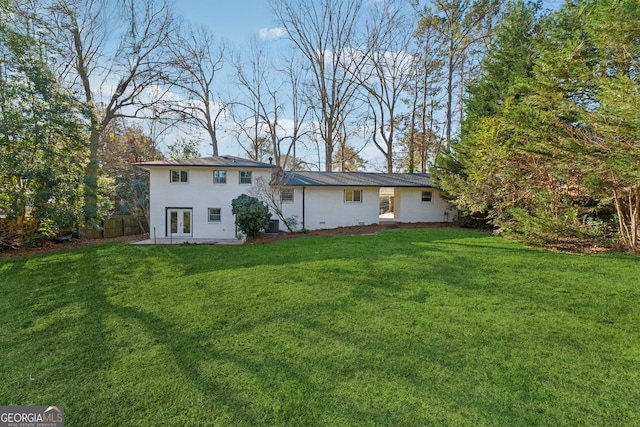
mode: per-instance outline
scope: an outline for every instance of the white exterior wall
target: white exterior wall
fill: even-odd
[[[356,190],[361,189],[354,187],[314,187],[305,187],[304,192],[305,203],[304,210],[305,228],[309,230],[322,229],[379,223],[380,188],[363,188],[362,203],[344,202],[344,190],[348,188]],[[394,188],[393,192],[395,196],[395,218],[386,220],[401,222],[435,222],[452,221],[455,214],[442,199],[438,190],[433,188]],[[300,187],[294,187],[294,201],[290,203],[283,203],[284,217],[297,216],[298,229],[302,228],[303,213],[302,200],[304,190]],[[426,202],[421,201],[422,191],[432,191],[432,202]],[[393,189],[385,189],[386,193]],[[281,231],[284,226],[280,224]]]
[[[455,212],[451,210],[446,202],[441,198],[439,190],[432,188],[395,188],[395,221],[402,222],[449,222],[454,220]],[[432,198],[431,202],[421,202],[423,191],[432,191]]]
[[[379,197],[377,188],[329,187],[306,187],[305,192],[305,227],[310,230],[373,224],[378,222]],[[362,190],[362,202],[345,202],[345,189],[354,190]]]
[[[249,194],[254,184],[239,184],[239,171],[252,170],[252,183],[259,177],[263,177],[268,182],[271,177],[271,169],[257,169],[193,167],[181,167],[174,170],[188,170],[188,183],[170,183],[170,167],[150,167],[150,229],[151,237],[163,238],[169,237],[167,229],[167,208],[192,208],[192,238],[213,239],[217,238],[232,239],[236,237],[235,217],[231,211],[231,201],[242,194]],[[213,184],[213,170],[227,170],[227,184]],[[208,208],[221,208],[221,222],[208,222]]]

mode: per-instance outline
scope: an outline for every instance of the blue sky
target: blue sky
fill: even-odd
[[[267,29],[275,27],[275,20],[271,12],[269,0],[180,0],[175,3],[176,11],[187,20],[197,25],[206,25],[216,37],[224,39],[232,45],[240,45],[245,43],[252,37],[258,37],[260,29]]]
[[[225,42],[232,53],[241,51],[247,47],[250,40],[256,37],[260,37],[260,30],[266,31],[277,26],[270,7],[270,0],[174,0],[173,5],[177,15],[183,18],[186,22],[194,25],[207,27],[217,40]],[[218,131],[220,154],[247,156],[230,136],[223,125]],[[230,83],[228,75],[228,69],[224,68],[216,77],[214,92],[225,93],[229,88]],[[212,152],[208,137],[201,133],[200,153],[208,157]],[[185,134],[174,135],[170,132],[167,136],[169,144],[174,138]]]
[[[278,26],[272,13],[270,3],[274,0],[177,0],[174,5],[178,13],[192,23],[209,27],[215,36],[224,39],[234,46],[245,44],[252,36],[259,36],[260,29],[270,29]],[[558,8],[563,4],[565,0],[543,0],[544,7],[553,9]]]
[[[189,23],[206,26],[218,40],[224,40],[232,51],[240,52],[246,48],[250,39],[261,36],[262,32],[277,28],[277,22],[271,10],[271,3],[275,0],[175,0],[174,5],[177,14],[181,16]],[[241,149],[230,137],[224,129],[219,129],[220,145],[221,154],[245,156]],[[565,0],[543,0],[543,8],[557,9],[563,4]],[[202,137],[201,155],[211,155],[211,149],[207,138]],[[228,77],[224,71],[217,79],[219,85],[228,87]],[[373,155],[379,157],[374,148],[370,147]],[[218,85],[216,91],[224,89]]]

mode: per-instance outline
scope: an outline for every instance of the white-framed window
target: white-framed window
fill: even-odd
[[[242,184],[251,184],[252,182],[252,172],[250,171],[240,171],[239,174],[239,183]]]
[[[281,202],[286,203],[293,203],[294,199],[294,189],[290,189],[286,188],[288,189],[282,189],[280,195]]]
[[[184,183],[188,182],[188,171],[186,170],[170,170],[170,182],[174,183],[179,182]]]
[[[223,170],[214,170],[213,173],[213,183],[216,184],[226,184],[227,180],[227,171]]]
[[[208,208],[208,222],[221,222],[221,208]]]
[[[421,194],[421,201],[427,203],[433,202],[432,201],[433,195],[432,191],[422,191]]]
[[[361,203],[362,201],[362,195],[363,191],[361,189],[359,190],[348,189],[344,191],[344,198],[345,202],[350,203]]]

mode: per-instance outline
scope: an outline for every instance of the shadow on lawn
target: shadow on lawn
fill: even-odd
[[[15,283],[6,283],[2,291],[11,294],[11,312],[14,316],[5,316],[5,326],[11,337],[11,346],[0,346],[6,349],[10,348],[20,356],[13,361],[14,369],[0,371],[7,372],[3,379],[13,381],[11,398],[5,397],[2,402],[20,405],[40,405],[44,402],[65,406],[68,425],[82,425],[92,410],[83,399],[100,393],[100,372],[108,367],[112,354],[108,339],[104,332],[103,323],[108,311],[104,298],[105,288],[100,279],[101,270],[93,258],[95,251],[54,256],[28,258],[12,261],[12,277],[28,277],[24,283],[30,283],[34,286],[21,286]],[[87,276],[96,280],[87,281]]]
[[[506,396],[497,419],[488,401],[474,395],[466,387],[478,378],[464,378],[464,369],[474,361],[468,351],[481,350],[487,343],[464,349],[468,332],[481,327],[464,322],[480,313],[498,300],[525,307],[544,303],[546,312],[580,312],[591,296],[574,292],[579,302],[534,292],[515,282],[505,286],[509,276],[494,259],[534,277],[529,268],[544,268],[547,262],[558,268],[569,260],[567,269],[576,274],[583,267],[576,256],[540,253],[515,262],[513,246],[476,240],[487,235],[438,232],[414,233],[410,242],[399,231],[372,236],[354,236],[336,246],[333,239],[308,239],[307,243],[289,241],[260,247],[162,247],[141,249],[111,245],[66,255],[13,261],[9,271],[31,278],[33,289],[9,284],[2,288],[13,296],[13,307],[20,315],[7,320],[13,356],[25,358],[8,384],[14,389],[9,404],[39,404],[44,401],[66,406],[69,425],[86,425],[88,420],[114,419],[113,425],[152,419],[157,408],[144,405],[158,397],[133,380],[119,379],[132,388],[131,397],[114,408],[108,379],[121,352],[128,332],[121,325],[136,324],[152,342],[167,350],[171,360],[157,367],[157,376],[168,380],[183,377],[189,382],[177,390],[197,388],[203,398],[192,407],[175,408],[183,413],[183,424],[208,411],[236,425],[386,424],[439,424],[444,414],[456,414],[463,423],[514,419],[534,421],[541,415],[519,397],[519,384],[490,384]],[[194,278],[221,270],[260,270],[273,265],[292,281],[270,284],[273,294],[248,293],[237,309],[215,300],[216,282],[198,284]],[[189,316],[179,321],[169,306],[165,312],[152,299],[154,273],[175,276],[175,288],[156,289],[169,301],[188,306],[202,294],[189,295],[194,288],[209,293],[211,306],[194,306]],[[557,283],[533,283],[542,290],[579,286],[559,279]],[[231,321],[222,324],[206,318],[216,310]],[[537,362],[529,367],[537,380],[545,376]],[[490,272],[484,264],[482,253],[493,250]],[[454,290],[460,294],[456,307],[444,297]],[[555,400],[555,390],[536,397]],[[183,396],[170,396],[177,391],[166,391],[174,404]],[[297,294],[278,292],[289,287],[299,290]],[[593,393],[603,397],[609,389],[596,389]],[[504,340],[519,329],[505,329]],[[438,400],[453,393],[457,400]],[[124,250],[136,255],[115,257]],[[490,304],[476,297],[492,296]],[[581,355],[585,343],[576,343]],[[423,408],[425,400],[436,407]],[[582,285],[592,293],[599,289]],[[259,291],[247,285],[246,291]]]
[[[108,380],[121,351],[113,332],[106,325],[117,317],[119,325],[138,324],[157,342],[169,351],[180,373],[202,392],[205,401],[212,404],[210,409],[223,408],[230,420],[239,425],[259,425],[270,424],[269,420],[292,421],[299,425],[309,423],[309,415],[320,407],[329,412],[332,405],[321,389],[317,388],[303,365],[289,360],[277,352],[264,351],[256,357],[239,350],[219,348],[215,338],[223,338],[218,330],[201,331],[186,329],[169,320],[134,307],[117,305],[112,302],[114,278],[105,276],[105,271],[114,274],[114,265],[110,265],[109,251],[114,249],[91,248],[72,255],[16,260],[10,268],[22,270],[36,286],[32,288],[12,289],[17,310],[24,312],[19,324],[8,324],[7,328],[18,333],[12,340],[16,355],[20,355],[21,370],[12,370],[18,376],[8,380],[12,387],[12,395],[7,402],[17,404],[36,404],[45,401],[65,406],[67,422],[71,425],[85,425],[110,419],[118,426],[124,418],[135,423],[131,413],[132,407],[143,405],[158,390],[130,390],[138,401],[122,396],[116,406],[109,389],[114,386]],[[265,326],[295,321],[296,312],[278,312],[250,323],[245,322],[224,330],[224,335],[232,336],[248,334]],[[258,389],[234,388],[232,378],[203,369],[207,365],[234,366],[258,384]],[[168,262],[180,268],[181,258],[168,258]],[[350,418],[355,422],[363,415],[354,410]],[[152,420],[152,414],[140,413],[134,414]],[[187,409],[175,409],[187,412],[185,419],[192,418]],[[115,270],[125,270],[130,266],[120,265]],[[171,365],[164,365],[161,370],[172,370]],[[190,273],[177,273],[184,278]],[[255,404],[256,397],[264,403]],[[287,391],[281,387],[289,383]],[[131,383],[132,388],[142,385]],[[197,408],[198,413],[207,408]],[[125,329],[116,333],[126,334]]]
[[[180,373],[202,392],[211,411],[219,407],[234,425],[314,425],[324,419],[327,423],[352,424],[386,422],[392,424],[401,423],[409,410],[401,405],[409,401],[416,406],[415,396],[433,387],[427,378],[416,376],[413,365],[402,362],[404,351],[409,347],[415,352],[416,362],[423,355],[422,363],[430,363],[434,372],[453,374],[452,367],[443,364],[441,350],[429,349],[424,339],[406,334],[404,347],[399,349],[375,328],[355,337],[349,328],[343,329],[327,323],[327,313],[338,312],[355,303],[351,297],[335,303],[319,303],[302,316],[298,310],[282,310],[240,322],[220,330],[187,329],[169,320],[134,308],[107,304],[107,311],[128,322],[137,322],[156,340],[168,349]],[[378,388],[384,385],[413,390],[409,395],[393,396],[394,401],[387,402],[389,390]],[[362,387],[346,395],[341,387]],[[171,365],[164,365],[163,370],[171,370]],[[316,313],[322,320],[315,318]]]
[[[202,246],[196,254],[189,245],[181,246],[136,247],[137,250],[150,250],[149,254],[161,254],[174,262],[177,268],[184,268],[184,274],[190,275],[225,269],[254,268],[264,266],[274,266],[291,265],[318,260],[326,261],[335,260],[383,259],[391,255],[402,254],[409,256],[415,256],[425,250],[414,245],[435,244],[463,239],[485,239],[490,236],[482,232],[470,231],[466,232],[458,229],[427,229],[423,230],[399,230],[387,231],[373,235],[333,236],[312,236],[280,241],[263,245],[253,246],[249,245],[239,246]],[[411,234],[411,239],[407,239],[407,234]]]
[[[412,295],[390,296],[404,291],[404,282],[413,277],[410,271],[394,271],[392,265],[383,265],[390,256],[411,257],[416,263],[424,259],[424,251],[419,252],[407,245],[402,245],[403,250],[389,243],[395,239],[376,239],[381,248],[363,259],[358,247],[370,247],[372,236],[354,239],[353,244],[336,252],[331,242],[319,241],[311,256],[320,261],[339,259],[361,269],[363,277],[370,275],[376,279],[359,278],[345,284],[349,292],[329,302],[316,302],[297,310],[293,307],[286,310],[279,309],[254,318],[248,313],[246,318],[221,330],[201,330],[197,327],[186,330],[176,323],[130,306],[109,305],[106,311],[141,324],[146,331],[169,349],[179,370],[213,402],[229,411],[229,416],[236,422],[249,425],[281,423],[312,424],[314,419],[310,414],[335,414],[336,419],[343,423],[399,419],[391,413],[397,402],[382,405],[384,390],[375,388],[382,384],[404,384],[418,393],[428,379],[415,378],[409,366],[393,363],[393,357],[400,358],[404,350],[395,348],[386,335],[380,337],[380,330],[371,329],[357,337],[348,326],[334,326],[326,317],[328,313],[340,313],[360,305],[392,300],[407,301]],[[211,271],[216,259],[206,256],[212,263],[202,267],[192,253],[166,248],[165,254],[177,270],[185,268],[178,276],[185,277]],[[442,350],[429,349],[424,340],[410,334],[401,337],[413,351],[426,356],[424,361],[440,367],[434,370],[444,372],[451,368],[441,365]],[[276,328],[298,347],[314,347],[320,342],[326,344],[309,360],[297,354],[300,348],[290,348],[291,353],[283,352],[276,342],[271,342],[270,328]],[[277,255],[278,266],[308,262],[308,257],[300,255],[299,247],[295,246]],[[247,376],[256,388],[234,388],[230,378],[224,378],[232,366],[240,376]],[[225,265],[225,269],[261,267],[265,260],[235,259],[230,265]],[[364,388],[349,398],[333,391],[341,384],[350,382]],[[453,273],[464,266],[451,266],[435,261],[432,265],[434,274]],[[328,284],[334,279],[332,272],[319,269],[313,272]],[[223,369],[219,377],[202,366],[219,367]],[[380,399],[377,406],[371,403],[372,396],[360,396],[367,391]],[[248,350],[233,345],[243,342],[252,350]],[[380,360],[390,359],[389,366],[380,366]],[[377,383],[363,384],[367,377],[374,379]],[[264,345],[256,345],[255,339],[266,339]],[[449,257],[446,252],[440,250],[439,257]],[[407,396],[400,396],[397,401],[407,400]],[[425,299],[427,294],[422,293],[419,297]],[[346,349],[336,353],[334,349]]]

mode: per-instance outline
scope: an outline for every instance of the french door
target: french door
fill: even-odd
[[[192,236],[192,209],[178,208],[167,208],[167,236],[180,237],[187,237]]]

